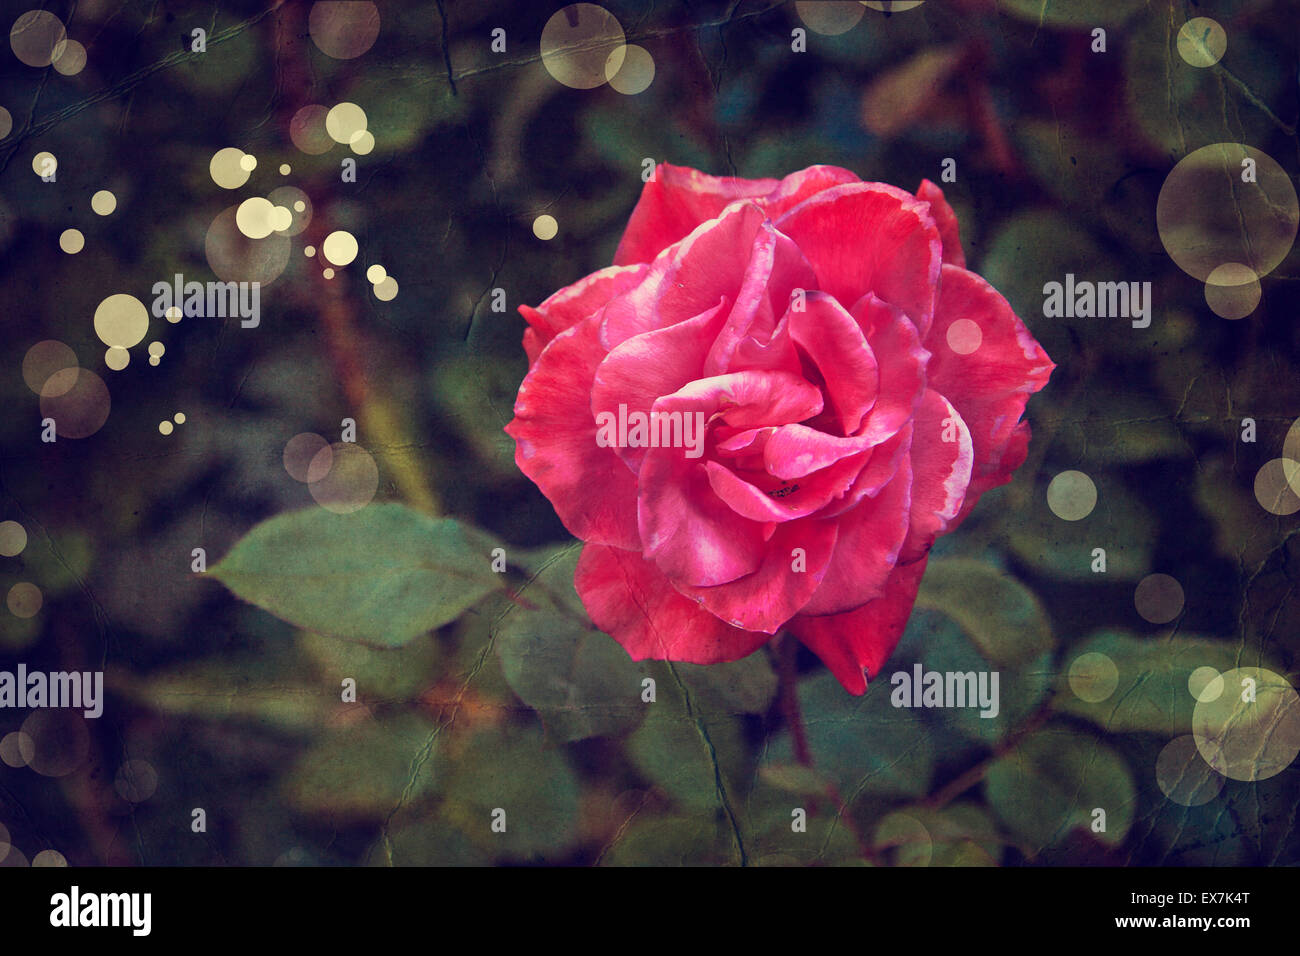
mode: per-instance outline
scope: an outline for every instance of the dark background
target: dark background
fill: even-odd
[[[656,79],[643,94],[567,89],[539,61],[538,37],[557,3],[381,3],[382,30],[372,49],[351,61],[325,57],[307,36],[308,3],[87,2],[49,5],[89,53],[76,77],[26,66],[0,49],[0,97],[14,128],[0,143],[0,408],[0,515],[27,528],[28,548],[0,562],[0,590],[24,580],[40,586],[45,606],[30,620],[0,608],[0,669],[104,669],[111,689],[103,719],[51,729],[76,767],[58,778],[0,764],[0,819],[26,860],[54,848],[72,864],[470,863],[917,862],[907,835],[921,825],[933,863],[1296,864],[1297,768],[1257,783],[1230,781],[1208,805],[1187,809],[1164,799],[1153,769],[1170,727],[1119,727],[1052,705],[1076,648],[1108,631],[1176,653],[1178,641],[1203,639],[1242,666],[1260,663],[1296,682],[1295,517],[1269,515],[1251,491],[1259,468],[1279,454],[1297,407],[1297,253],[1263,280],[1263,301],[1251,317],[1227,322],[1206,308],[1203,285],[1173,265],[1155,228],[1156,195],[1177,160],[1210,142],[1249,143],[1294,173],[1299,163],[1296,4],[1288,2],[938,3],[888,15],[873,10],[837,37],[808,32],[806,53],[791,52],[791,31],[803,24],[793,2],[607,2],[628,36],[655,57]],[[517,470],[504,426],[526,366],[517,311],[608,263],[640,190],[644,157],[726,175],[778,177],[817,162],[911,189],[956,157],[958,181],[943,186],[959,215],[968,263],[1004,293],[1059,367],[1028,410],[1035,432],[1027,465],[935,553],[979,561],[1016,583],[1006,634],[1043,609],[1051,649],[1005,672],[998,728],[880,706],[884,681],[861,701],[847,696],[809,654],[796,660],[819,776],[798,775],[768,653],[676,683],[720,704],[704,711],[707,752],[691,728],[616,715],[609,730],[567,742],[539,719],[503,670],[504,626],[545,631],[553,623],[491,603],[395,652],[300,632],[189,570],[193,547],[215,560],[261,519],[316,504],[280,464],[285,441],[303,431],[334,439],[349,416],[381,471],[378,498],[461,518],[529,557],[570,541],[548,502]],[[108,371],[90,319],[104,296],[129,291],[149,304],[151,284],[175,273],[210,280],[203,236],[229,204],[287,182],[309,193],[315,214],[282,275],[263,289],[260,328],[201,318],[150,324],[167,353],[151,368],[140,345],[125,371]],[[112,416],[91,438],[40,443],[38,403],[19,373],[27,348],[45,338],[66,342],[110,386]],[[1065,275],[1154,283],[1154,320],[1145,331],[1118,319],[1043,319],[1041,286]],[[314,157],[293,147],[288,121],[302,105],[362,104],[377,142],[352,184],[339,181],[343,145]],[[890,668],[978,658],[956,615],[920,610]],[[1095,515],[1067,526],[1046,507],[1046,483],[1066,468],[1086,471],[1100,490]],[[1173,51],[1178,27],[1193,15],[1217,18],[1230,39],[1221,65],[1196,71]],[[1134,585],[1152,571],[1175,576],[1187,599],[1174,622],[1155,626],[1134,613]],[[301,246],[341,227],[356,234],[362,255],[328,283]],[[259,158],[248,189],[226,192],[207,175],[211,154],[233,144]],[[158,779],[149,799],[124,800],[120,766],[144,760]],[[1065,763],[1040,768],[1016,745],[1030,720]],[[362,273],[378,261],[401,285],[393,302],[377,301]],[[57,184],[40,183],[29,163],[43,149],[60,158]],[[507,839],[487,831],[491,808],[520,808]],[[339,677],[358,675],[364,708],[336,703]],[[118,196],[113,216],[90,213],[89,194],[106,187]],[[61,253],[57,237],[71,225],[87,234],[81,254]],[[1092,575],[1083,554],[1100,545],[1111,554],[1108,574]],[[1107,834],[1087,832],[1090,806],[1112,806]],[[539,242],[531,224],[543,212],[558,219],[557,238]],[[812,817],[803,843],[786,832],[795,805]],[[19,729],[27,713],[0,710],[0,737]],[[207,53],[188,52],[192,27],[208,30]],[[165,438],[156,425],[179,410],[188,420]],[[506,29],[507,53],[489,52],[492,28]],[[1091,26],[1107,29],[1107,51],[1092,53]],[[1240,441],[1243,417],[1257,421],[1257,443]],[[490,311],[491,289],[505,289],[508,312]],[[194,807],[206,809],[207,833],[190,831]],[[1014,794],[986,779],[997,761]],[[6,2],[5,25],[28,8]]]

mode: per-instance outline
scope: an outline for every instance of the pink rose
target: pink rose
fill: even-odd
[[[814,651],[851,693],[862,694],[894,649],[910,614],[932,541],[959,525],[984,491],[1007,482],[1026,456],[1030,428],[1021,419],[1028,397],[1046,384],[1054,365],[999,293],[965,267],[955,216],[939,188],[925,180],[916,195],[830,166],[814,166],[779,180],[719,178],[662,163],[644,189],[611,265],[521,311],[529,325],[522,340],[531,363],[506,430],[516,441],[516,463],[550,500],[567,528],[585,543],[574,583],[595,625],[616,638],[633,658],[712,663],[744,658],[785,627]]]

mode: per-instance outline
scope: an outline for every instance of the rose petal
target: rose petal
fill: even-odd
[[[812,515],[843,496],[853,484],[867,459],[868,455],[864,453],[854,458],[847,458],[817,472],[792,482],[785,482],[762,473],[740,475],[727,466],[715,461],[708,462],[706,468],[713,491],[737,513],[752,520],[781,522]]]
[[[820,512],[820,517],[831,517],[848,511],[864,498],[875,496],[893,479],[910,455],[913,430],[913,424],[909,421],[893,436],[871,450],[867,461],[859,472],[853,484],[839,503],[829,505]]]
[[[915,327],[900,310],[881,300],[873,294],[869,294],[856,302],[850,311],[861,327],[879,368],[879,382],[876,398],[858,433],[881,439],[894,434],[912,418],[925,390],[930,353],[922,346],[920,337]]]
[[[806,260],[790,240],[766,222],[760,227],[753,246],[744,281],[731,314],[711,350],[704,369],[706,375],[757,369],[778,369],[796,373],[802,370],[785,321],[777,321],[786,312],[793,288],[810,288],[817,280]]]
[[[629,338],[687,320],[713,307],[721,298],[736,304],[750,269],[765,218],[759,206],[746,202],[731,205],[715,218],[703,222],[679,242],[665,249],[649,266],[641,282],[635,287],[609,301],[604,308],[602,341],[610,351]]]
[[[618,422],[621,404],[628,412],[652,413],[655,401],[700,378],[705,358],[727,314],[727,303],[725,298],[712,308],[691,319],[627,339],[611,351],[596,370],[590,402],[591,411],[598,421],[601,413],[609,413]],[[620,455],[636,472],[645,453],[644,447],[618,448]]]
[[[679,594],[654,565],[634,552],[588,542],[579,558],[574,584],[594,624],[617,640],[634,660],[654,659],[709,664],[736,660],[747,656],[771,638],[769,634],[749,632],[729,625],[702,608],[700,604]]]
[[[733,201],[766,195],[778,187],[780,181],[772,179],[749,180],[733,177],[715,177],[689,168],[660,163],[655,166],[654,177],[645,184],[614,256],[614,264],[619,265],[651,261],[664,249],[684,238],[703,222],[715,218]]]
[[[612,266],[599,270],[553,294],[535,308],[524,305],[518,308],[530,326],[524,333],[524,346],[530,362],[534,362],[541,351],[555,336],[594,314],[611,299],[631,289],[641,282],[648,270],[648,265],[639,264],[630,266]]]
[[[786,176],[774,191],[757,201],[772,220],[778,219],[788,211],[806,199],[831,187],[861,181],[857,175],[845,168],[822,164],[811,166]]]
[[[797,311],[792,307],[787,314],[791,337],[818,370],[825,384],[828,401],[837,417],[843,435],[855,434],[875,402],[879,391],[880,369],[859,322],[828,294],[811,291],[806,297],[804,309]]]
[[[837,614],[857,607],[882,595],[895,565],[908,530],[913,474],[909,459],[904,456],[894,477],[876,496],[863,499],[857,506],[838,517],[839,537],[827,571],[821,585],[802,611],[814,615]]]
[[[769,217],[773,219],[813,194],[834,185],[858,181],[858,177],[850,171],[832,166],[813,166],[786,176],[783,180],[765,179],[748,180],[739,178],[710,176],[692,169],[661,163],[656,166],[654,179],[646,183],[614,257],[614,263],[621,265],[652,260],[660,251],[686,236],[700,223],[718,216],[729,203],[743,199],[760,199]]]
[[[901,555],[903,562],[914,561],[927,551],[936,537],[948,529],[963,505],[972,470],[973,452],[970,434],[962,418],[946,399],[933,390],[927,390],[915,417],[911,456],[913,476],[910,527]]]
[[[799,615],[790,622],[789,629],[823,661],[848,692],[857,695],[864,693],[867,687],[864,670],[873,680],[898,643],[909,619],[927,560],[923,558],[915,563],[897,566],[889,579],[883,596],[846,613],[824,616]]]
[[[820,586],[833,550],[838,532],[836,523],[814,520],[800,520],[778,525],[769,542],[762,563],[754,573],[717,587],[694,587],[677,584],[677,589],[687,596],[700,599],[707,610],[737,627],[774,634],[798,612]]]
[[[917,198],[930,203],[930,213],[934,219],[940,235],[943,249],[942,260],[945,264],[950,264],[964,268],[966,264],[964,253],[960,240],[958,219],[946,199],[941,188],[927,179],[923,179],[916,193]]]
[[[644,456],[638,479],[637,516],[644,556],[653,562],[678,585],[711,586],[727,583],[756,570],[761,559],[762,531],[755,523],[737,514],[713,493],[705,466],[699,459],[687,458],[683,449],[650,448]],[[656,402],[653,409],[662,413],[703,414],[707,421],[717,416],[736,427],[750,427],[809,417],[822,410],[820,392],[808,383],[788,373],[752,371],[701,379]]]
[[[879,183],[852,183],[829,188],[798,204],[776,222],[776,226],[793,240],[816,271],[820,289],[843,303],[853,303],[870,291],[904,312],[924,336],[932,321],[943,245],[927,204],[902,190]]]
[[[521,385],[514,408],[515,417],[504,429],[516,442],[515,462],[549,499],[566,528],[582,540],[634,548],[640,547],[635,504],[637,492],[636,477],[614,450],[597,446],[596,425],[589,406],[594,372],[605,353],[599,342],[599,316],[593,316],[557,336],[542,352]]]
[[[982,278],[956,266],[944,265],[936,321],[925,343],[932,355],[928,368],[929,386],[944,395],[961,416],[969,430],[973,448],[973,467],[966,505],[967,512],[983,492],[1009,481],[1014,470],[1023,460],[1023,447],[1028,438],[1027,426],[1019,426],[1029,395],[1043,388],[1055,366],[1011,308],[1007,301]],[[974,352],[959,355],[947,343],[948,328],[961,318],[976,323],[981,333],[980,343]]]
[[[798,479],[828,467],[844,459],[867,451],[877,444],[873,437],[843,437],[828,434],[802,424],[788,424],[776,428],[766,441],[763,450],[766,471],[775,477],[788,481]]]

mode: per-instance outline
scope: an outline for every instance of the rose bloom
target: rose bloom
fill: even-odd
[[[516,440],[516,464],[549,499],[567,528],[584,542],[574,584],[594,624],[620,642],[633,658],[709,663],[742,659],[785,628],[820,657],[850,693],[861,694],[895,648],[908,619],[934,538],[957,527],[986,490],[1004,484],[1026,457],[1030,427],[1021,420],[1028,397],[1046,384],[1054,365],[999,292],[965,266],[955,216],[939,188],[925,180],[915,195],[832,166],[814,166],[775,181],[714,177],[661,163],[643,191],[611,265],[521,311],[529,325],[522,338],[530,363],[506,431]],[[661,426],[677,418],[702,448]],[[632,428],[637,417],[660,425]]]

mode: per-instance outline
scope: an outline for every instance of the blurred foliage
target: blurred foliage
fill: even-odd
[[[869,10],[855,28],[792,53],[793,3],[617,0],[605,4],[656,60],[655,82],[638,96],[563,88],[538,61],[538,36],[555,6],[499,0],[442,4],[383,4],[379,42],[358,60],[329,60],[306,39],[305,5],[78,2],[71,33],[87,43],[87,70],[65,79],[0,56],[0,79],[15,131],[0,143],[0,245],[7,352],[0,384],[0,515],[27,528],[27,549],[0,562],[0,589],[36,581],[46,605],[32,620],[0,612],[0,667],[105,668],[110,697],[82,769],[59,780],[0,765],[0,817],[26,856],[52,846],[74,863],[1008,865],[1024,863],[1298,864],[1296,767],[1258,783],[1231,781],[1203,807],[1166,800],[1153,769],[1166,741],[1190,730],[1189,671],[1262,663],[1297,681],[1296,521],[1261,509],[1252,484],[1300,411],[1299,252],[1263,281],[1263,304],[1245,321],[1222,321],[1162,249],[1153,214],[1162,181],[1177,159],[1209,142],[1248,142],[1293,171],[1299,159],[1294,5],[1287,0],[1116,1],[954,0],[887,16]],[[716,668],[633,661],[588,621],[570,583],[578,551],[547,502],[517,470],[504,426],[526,367],[516,310],[609,263],[650,157],[728,175],[777,176],[819,162],[908,188],[939,176],[945,156],[958,159],[951,197],[970,264],[1004,293],[1059,367],[1030,405],[1030,460],[936,548],[918,607],[896,654],[862,698],[849,697],[811,654],[780,660],[778,645]],[[287,161],[315,207],[315,229],[351,228],[363,253],[328,289],[300,251],[264,295],[259,329],[199,318],[150,330],[168,348],[161,365],[108,373],[113,415],[94,437],[43,446],[19,364],[32,342],[60,338],[96,369],[103,351],[90,324],[99,299],[180,273],[206,280],[205,229],[227,203],[206,172],[213,151],[232,144],[258,155],[260,176]],[[280,464],[286,440],[308,430],[332,437],[349,415],[380,466],[378,501],[348,518],[323,511]],[[287,124],[300,105],[348,100],[364,106],[377,142],[353,185],[339,182],[340,148],[312,157],[293,148]],[[1042,286],[1065,275],[1153,282],[1155,309],[1147,330],[1120,319],[1042,318]],[[999,670],[1002,712],[892,707],[888,675],[918,662],[933,670]],[[1178,27],[1193,15],[1217,18],[1230,38],[1220,66],[1192,70],[1174,52]],[[1063,522],[1046,507],[1047,482],[1066,468],[1086,471],[1099,490],[1094,513]],[[1134,585],[1156,570],[1178,578],[1187,601],[1172,623],[1152,625],[1134,610]],[[1084,652],[1106,653],[1118,670],[1113,696],[1091,704],[1072,693],[1069,666]],[[131,804],[113,792],[114,771],[124,759],[147,759],[160,776],[155,795]],[[380,262],[402,285],[394,302],[378,302],[353,273]],[[59,188],[34,187],[29,158],[41,148],[60,156]],[[107,185],[120,200],[114,216],[90,222],[88,193]],[[58,233],[74,224],[88,233],[81,255],[58,252]],[[559,220],[558,237],[539,243],[530,226],[542,211]],[[188,55],[189,29],[208,28],[208,53]],[[189,420],[164,440],[156,423],[181,409]],[[190,571],[196,546],[214,563],[206,575]],[[1092,27],[1107,28],[1107,52],[1092,53]],[[507,29],[507,53],[488,49],[496,26]],[[206,833],[189,830],[193,807],[207,810]],[[1258,423],[1257,443],[1241,442],[1242,418]],[[505,548],[507,570],[490,570],[492,548]],[[5,712],[0,737],[18,728],[23,715]],[[508,312],[492,311],[493,288],[505,289]]]

